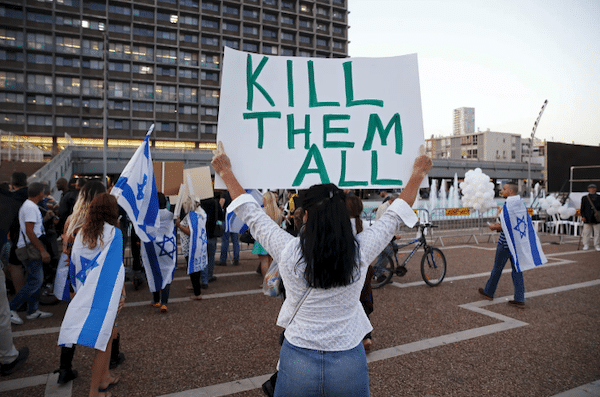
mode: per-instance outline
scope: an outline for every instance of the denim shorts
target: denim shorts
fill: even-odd
[[[281,349],[279,368],[274,397],[322,397],[326,396],[331,397],[335,396],[346,397],[370,397],[368,371],[365,351],[362,342],[355,348],[344,351],[320,351],[301,348],[294,346],[285,339]]]

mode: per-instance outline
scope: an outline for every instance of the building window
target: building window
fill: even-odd
[[[204,45],[214,46],[218,46],[219,44],[219,39],[218,37],[214,37],[202,36],[201,43]]]
[[[31,49],[51,51],[53,47],[52,36],[39,33],[38,34],[34,33],[27,33],[27,48]],[[59,37],[57,37],[57,48],[58,44]],[[58,47],[57,50],[58,52]]]
[[[48,105],[52,106],[53,102],[52,96],[36,95],[27,95],[27,102],[28,104],[39,105]],[[58,101],[61,98],[57,98]]]
[[[269,13],[264,12],[263,15],[263,21],[277,22],[277,15],[276,15]]]
[[[292,17],[282,15],[281,18],[281,23],[283,24],[294,25],[295,23],[295,19]]]
[[[108,97],[125,98],[130,98],[130,87],[129,83],[121,82],[114,82],[110,81],[108,84]]]
[[[177,69],[173,67],[174,68],[162,66],[157,66],[156,69],[156,74],[160,76],[163,76],[176,77],[176,73]]]
[[[129,34],[131,31],[131,25],[111,24],[109,26],[109,32],[125,34]]]
[[[320,7],[318,7],[317,10],[317,14],[323,16],[329,16],[329,11],[327,9]]]
[[[192,103],[197,103],[198,101],[198,90],[197,88],[185,87],[180,87],[179,92],[179,101],[181,102]]]
[[[342,50],[346,47],[345,46],[343,42],[335,41],[334,39],[333,44],[333,48]]]
[[[276,30],[274,30],[263,28],[262,35],[263,33],[263,37],[276,39],[278,35]]]
[[[45,93],[53,93],[53,84],[52,77],[44,75],[28,74],[27,77],[27,90],[30,91]]]
[[[82,54],[90,56],[99,57],[103,56],[103,48],[104,44],[102,41],[88,40],[83,40],[82,43]]]
[[[203,18],[201,21],[201,26],[205,28],[219,29],[219,22],[214,20],[206,19]]]
[[[295,8],[295,3],[291,1],[283,0],[282,0],[281,5],[282,8],[287,9],[294,10]]]
[[[237,40],[225,39],[224,37],[223,42],[223,46],[230,47],[230,48],[239,49],[239,41]]]
[[[299,36],[299,42],[305,44],[312,44],[312,38],[308,36],[300,35]]]
[[[56,3],[62,5],[66,6],[79,7],[79,0],[56,0]]]
[[[179,122],[178,128],[178,132],[183,133],[193,133],[197,134],[198,130],[198,124],[180,123]]]
[[[244,25],[243,29],[243,33],[245,34],[254,35],[258,35],[258,27]]]
[[[53,125],[52,116],[28,115],[27,120],[27,125],[44,126],[51,126]]]
[[[194,26],[198,26],[198,18],[193,16],[188,16],[182,15],[180,19],[179,20],[181,24],[185,24]]]
[[[24,36],[23,32],[19,32],[0,28],[0,44],[4,46],[22,48],[24,43]],[[50,49],[52,44],[50,42]]]
[[[129,45],[118,43],[109,43],[109,55],[111,58],[122,59],[130,59],[131,55],[131,46]]]
[[[132,71],[131,70],[130,64],[126,63],[122,63],[110,62],[108,67],[109,71],[128,72]]]
[[[180,40],[181,42],[192,43],[198,43],[198,35],[196,34],[187,34],[181,33],[180,36]]]
[[[52,15],[50,14],[39,13],[33,12],[28,12],[27,15],[27,20],[32,22],[39,23],[43,23],[52,24],[53,20],[52,19]]]
[[[244,51],[253,52],[258,52],[258,45],[253,43],[244,43],[243,45],[243,49]]]
[[[304,3],[300,4],[300,11],[304,13],[312,13],[312,6],[308,4]]]
[[[81,84],[79,78],[61,77],[56,77],[55,84],[55,92],[58,93],[63,94],[80,95],[80,90]]]
[[[7,61],[19,62],[23,62],[24,58],[24,56],[22,52],[0,50],[0,60]]]
[[[172,86],[156,85],[155,96],[156,100],[163,101],[176,101],[177,97],[177,88],[176,86]]]
[[[140,8],[134,8],[133,15],[136,17],[151,19],[154,19],[154,12],[151,10]]]
[[[201,107],[201,115],[210,116],[218,116],[218,108],[214,107]]]
[[[312,26],[312,22],[308,20],[300,19],[299,22],[299,26],[302,27],[307,28],[311,28]]]
[[[276,6],[277,6],[277,0],[263,0],[263,5]]]
[[[152,84],[133,83],[131,86],[131,99],[154,99],[154,88]]]
[[[28,53],[27,58],[27,62],[31,64],[44,64],[51,65],[54,63],[53,59],[51,55],[38,54],[32,53]],[[57,56],[56,59],[56,64],[60,66],[80,67],[79,58],[65,58]],[[71,62],[75,60],[77,62],[76,66],[73,66],[73,62]],[[67,61],[65,64],[65,59]]]
[[[217,90],[201,90],[200,104],[205,105],[211,105],[218,106],[219,102],[219,91]]]
[[[179,54],[179,63],[180,65],[189,66],[198,66],[198,53],[194,52],[193,54],[192,52],[180,51]]]
[[[202,9],[216,12],[219,12],[219,4],[214,3],[210,2],[204,1],[202,3]]]
[[[219,55],[212,55],[204,54],[205,53],[201,54],[201,66],[207,68],[219,69],[220,65]]]
[[[130,7],[120,6],[119,5],[109,4],[109,8],[108,9],[109,13],[112,13],[122,15],[131,15],[131,11]]]
[[[317,23],[317,30],[320,31],[325,32],[329,32],[329,28],[327,24],[321,23]]]
[[[130,124],[129,120],[125,120],[109,119],[108,122],[108,128],[112,130],[129,130],[130,128]]]
[[[20,91],[24,89],[24,74],[20,73],[16,73],[10,72],[0,71],[0,89],[13,90],[18,90]],[[28,76],[28,86],[29,84],[29,75]],[[52,87],[50,84],[50,89]],[[51,78],[50,83],[51,85]]]
[[[310,51],[307,51],[301,50],[298,52],[298,56],[303,57],[311,57],[312,55]]]
[[[139,46],[133,46],[132,57],[133,61],[143,61],[152,62],[154,59],[153,48],[151,47]]]
[[[133,120],[131,124],[134,131],[135,130],[147,131],[153,123],[152,121],[138,120]]]
[[[205,133],[216,134],[217,132],[217,126],[213,124],[201,124],[201,133]]]
[[[174,132],[175,130],[175,123],[173,122],[157,122],[156,125],[157,130],[163,132]]]
[[[62,107],[77,107],[77,108],[81,107],[81,103],[79,99],[79,98],[60,97],[56,97],[55,102],[57,106]]]
[[[328,41],[327,39],[317,38],[317,43],[316,41],[317,46],[321,46],[326,47],[328,46]]]
[[[82,106],[85,108],[91,108],[98,109],[103,108],[103,101],[99,99],[85,99],[83,100],[82,101]]]
[[[0,92],[0,103],[24,103],[24,95],[22,94],[13,93],[5,92]]]
[[[235,32],[239,32],[239,25],[235,23],[227,22],[223,22],[223,29],[224,31]]]
[[[129,111],[130,109],[130,105],[129,101],[119,101],[109,100],[108,103],[108,108],[112,110]]]
[[[82,67],[87,69],[98,70],[102,70],[104,66],[103,61],[96,60],[92,59],[84,59],[81,63]]]
[[[178,4],[177,3],[177,0],[157,0],[161,3],[169,4],[174,5]]]
[[[22,20],[24,15],[21,7],[2,5],[0,7],[0,17],[13,19]]]
[[[80,119],[77,117],[67,117],[57,116],[55,120],[56,120],[56,126],[59,127],[79,127],[80,125]]]
[[[243,11],[243,15],[245,18],[258,19],[259,17],[259,12],[256,10],[248,9],[244,9]]]
[[[285,32],[281,32],[281,38],[282,40],[293,41],[295,40],[295,37],[293,33]]]
[[[179,76],[180,78],[197,79],[198,77],[198,71],[193,69],[184,69],[180,68],[179,71]]]
[[[12,124],[23,125],[24,123],[24,115],[19,114],[1,113],[0,114],[0,123],[5,124]],[[33,124],[29,122],[29,117],[33,117],[35,121],[35,116],[29,116],[28,119],[28,124],[31,125]],[[51,116],[50,119],[50,124],[41,124],[42,125],[52,125],[51,122]],[[41,122],[43,123],[46,121],[45,120]]]
[[[215,72],[210,72],[202,71],[201,74],[201,79],[204,80],[214,81],[218,82],[219,74]]]
[[[345,17],[344,13],[336,11],[334,11],[333,14],[333,18],[339,20],[344,20],[345,18]]]
[[[234,7],[226,5],[224,5],[223,10],[224,13],[234,15],[239,15],[239,8]]]
[[[276,46],[268,45],[263,45],[263,53],[268,54],[277,55],[278,51],[278,49]]]
[[[174,49],[160,49],[160,48],[156,50],[156,61],[159,63],[172,64],[176,64],[177,62],[177,51]]]
[[[281,55],[286,56],[294,56],[294,49],[282,48],[281,53]]]
[[[177,33],[174,31],[169,31],[157,30],[157,38],[160,39],[174,41],[177,39]]]
[[[153,66],[149,65],[135,64],[133,66],[133,73],[140,74],[153,74]]]
[[[167,104],[157,103],[156,106],[156,111],[157,113],[161,113],[174,114],[176,105],[172,104]]]
[[[85,96],[91,96],[102,97],[104,90],[104,84],[103,80],[93,79],[84,79],[82,82],[82,94]],[[127,98],[128,96],[128,88],[127,86]]]
[[[132,107],[134,111],[151,112],[153,112],[154,107],[152,102],[133,102]]]
[[[333,32],[334,34],[343,35],[344,33],[344,29],[345,28],[334,25],[333,28]]]
[[[179,113],[186,114],[198,114],[198,106],[185,105],[183,106],[179,106]]]
[[[198,0],[180,0],[180,6],[184,6],[194,8],[199,8],[199,4]]]
[[[145,27],[134,26],[134,31],[133,29],[134,35],[135,35],[147,37],[154,37],[154,31],[153,29],[143,28]]]

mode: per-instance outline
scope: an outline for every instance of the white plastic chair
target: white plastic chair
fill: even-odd
[[[578,216],[574,218],[574,221],[569,221],[569,225],[572,229],[574,237],[579,235],[579,228],[583,228],[583,224],[582,217],[580,216]]]
[[[552,214],[552,221],[547,222],[546,225],[547,228],[552,229],[551,232],[554,232],[555,235],[558,235],[562,226],[563,233],[567,235],[567,227],[571,225],[569,225],[569,221],[563,220],[561,220],[559,215],[558,214],[554,214],[553,216]]]

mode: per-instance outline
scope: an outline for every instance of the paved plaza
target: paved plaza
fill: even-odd
[[[407,275],[374,292],[375,311],[372,315],[374,350],[368,355],[371,395],[375,397],[398,396],[600,396],[600,252],[578,250],[578,239],[541,235],[543,247],[549,262],[542,267],[525,272],[526,309],[515,308],[507,304],[513,293],[510,269],[504,271],[494,301],[483,300],[476,290],[485,285],[493,263],[495,245],[493,241],[445,241],[443,249],[448,263],[448,275],[439,287],[429,287],[420,279],[420,254],[409,263]],[[274,371],[278,357],[280,329],[275,325],[281,299],[263,296],[257,271],[258,259],[244,246],[240,266],[215,267],[217,281],[210,284],[201,301],[190,301],[186,287],[190,284],[181,262],[172,285],[168,313],[162,314],[150,305],[151,295],[146,286],[136,291],[131,283],[126,284],[127,302],[118,320],[121,344],[127,360],[113,372],[120,377],[120,384],[111,390],[114,396],[263,396],[260,386]],[[12,326],[16,348],[27,345],[31,352],[27,365],[11,376],[0,378],[0,395],[20,397],[51,396],[86,396],[88,391],[93,350],[82,346],[76,348],[74,363],[80,377],[66,385],[56,385],[60,348],[56,346],[59,329],[67,303],[41,308],[54,313],[53,317]]]

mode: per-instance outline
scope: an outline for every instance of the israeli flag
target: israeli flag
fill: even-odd
[[[58,344],[62,346],[75,344],[88,346],[104,352],[110,338],[116,317],[124,283],[124,267],[122,261],[123,238],[120,229],[105,223],[102,234],[102,240],[98,240],[98,244],[93,250],[83,245],[81,233],[77,235],[72,249],[71,260],[71,280],[75,287],[76,294],[67,309],[61,327]]]
[[[59,260],[57,267],[53,288],[53,292],[57,299],[67,301],[71,301],[68,277],[69,273],[70,265],[70,259],[68,255],[63,252]]]
[[[200,206],[194,211],[192,211],[187,215],[188,219],[188,224],[191,231],[189,245],[189,252],[188,275],[205,269],[208,264],[207,241],[206,222],[207,216],[204,210]]]
[[[145,270],[149,288],[151,292],[160,291],[172,282],[177,260],[177,245],[175,237],[175,233],[174,214],[165,208],[159,211],[160,226],[157,232],[155,240],[150,242],[144,242],[144,249],[141,250],[143,263]]]
[[[518,272],[522,272],[539,266],[547,262],[538,237],[532,224],[531,219],[524,204],[522,199],[518,196],[513,196],[508,198],[503,207],[502,213],[500,217],[502,226],[513,261],[515,267]]]
[[[112,190],[111,194],[117,197],[118,203],[126,212],[134,227],[137,234],[143,242],[148,242],[154,240],[154,236],[159,225],[158,212],[158,199],[149,145],[149,139],[154,127],[154,123],[150,128],[143,142],[138,148],[126,166]]]
[[[229,233],[236,233],[241,234],[245,232],[249,227],[240,219],[236,215],[234,211],[227,209],[226,214],[225,231]],[[262,194],[258,190],[253,189],[249,190],[246,190],[247,193],[253,196],[257,203],[262,206]]]

